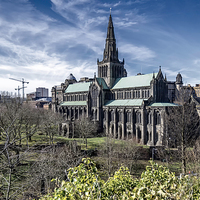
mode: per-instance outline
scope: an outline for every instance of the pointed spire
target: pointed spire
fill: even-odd
[[[114,28],[112,18],[111,13],[110,13],[108,25],[107,32],[106,42],[103,54],[103,60],[99,62],[99,60],[97,60],[98,68],[98,76],[99,78],[103,78],[110,89],[112,87],[116,79],[116,78],[120,78],[126,76],[127,72],[126,74],[124,68],[124,59],[123,62],[119,61],[118,56],[118,50],[116,47],[116,41],[114,32]]]
[[[166,72],[165,74],[165,81],[167,81]]]
[[[114,40],[115,40],[114,29],[113,25],[112,18],[111,14],[110,14],[108,26],[107,33],[107,40],[111,40],[109,39]]]
[[[112,17],[110,13],[109,19],[107,31],[107,35],[105,47],[103,57],[103,62],[111,62],[109,61],[115,62],[119,62],[118,57],[118,51],[116,47],[116,41],[114,33],[114,28],[112,20]],[[97,62],[98,64],[98,61]]]

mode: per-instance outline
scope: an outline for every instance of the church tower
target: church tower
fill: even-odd
[[[114,33],[114,29],[113,25],[112,18],[111,14],[110,14],[107,32],[107,35],[105,47],[103,57],[103,59],[100,63],[98,58],[97,60],[98,70],[98,76],[99,78],[103,78],[107,84],[109,88],[113,88],[112,87],[116,79],[119,78],[126,77],[127,75],[127,73],[125,69],[124,68],[124,58],[122,62],[118,60],[118,50],[116,47],[116,41]]]

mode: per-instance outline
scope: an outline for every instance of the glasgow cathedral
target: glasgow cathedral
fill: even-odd
[[[111,135],[115,138],[126,140],[133,139],[138,143],[151,146],[155,145],[159,146],[162,145],[165,128],[165,113],[167,107],[176,106],[174,102],[176,94],[183,85],[181,73],[178,74],[174,82],[167,81],[166,75],[164,78],[160,67],[157,73],[143,74],[139,73],[135,76],[128,77],[126,69],[124,67],[124,58],[121,62],[118,57],[118,50],[116,46],[116,42],[113,24],[111,15],[110,15],[108,24],[106,42],[102,62],[97,59],[98,71],[98,76],[94,75],[93,79],[85,77],[77,81],[75,77],[71,74],[69,76],[60,86],[56,86],[52,88],[52,109],[56,112],[61,112],[66,122],[62,124],[63,134],[69,137],[73,137],[74,122],[84,117],[90,118],[94,123],[96,122],[100,123],[101,131]]]

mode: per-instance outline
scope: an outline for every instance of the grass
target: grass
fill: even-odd
[[[130,171],[134,178],[139,178],[144,170],[145,170],[146,166],[150,164],[148,160],[143,160],[131,158],[122,157],[124,156],[118,157],[115,151],[110,158],[108,156],[107,149],[107,145],[110,141],[111,146],[115,144],[115,150],[119,151],[125,147],[127,147],[127,141],[124,140],[112,139],[108,141],[108,138],[104,137],[96,137],[92,138],[87,138],[87,144],[88,150],[98,148],[98,156],[91,157],[97,164],[98,170],[100,175],[103,180],[107,180],[109,177],[109,169],[110,167],[110,175],[117,171],[122,164],[128,167]],[[23,165],[16,168],[16,169],[26,171],[31,165],[31,164],[35,162],[40,154],[39,151],[32,151],[27,155],[28,157],[24,157]],[[78,146],[81,146],[81,149],[84,150],[86,149],[86,145],[82,138],[69,138],[58,135],[55,135],[53,143],[64,143],[68,144],[71,141],[76,141]],[[29,142],[29,146],[40,145],[49,145],[49,137],[44,134],[36,133],[32,136],[32,140],[33,141]],[[177,161],[172,162],[168,164],[158,160],[157,163],[166,166],[178,176],[181,171],[181,163]],[[24,184],[27,180],[29,175],[25,173],[24,177],[20,177],[21,179],[16,178],[18,177],[13,177],[14,181],[16,181],[16,187]],[[149,146],[143,145],[138,145],[139,149],[144,148],[147,153]],[[22,141],[22,146],[26,147],[27,141],[25,137]],[[4,141],[0,139],[0,144],[3,145]],[[1,188],[1,183],[0,186]]]
[[[106,149],[107,138],[105,137],[96,137],[92,138],[87,138],[87,149]],[[86,146],[85,142],[86,141],[81,138],[69,138],[58,135],[56,135],[55,134],[53,144],[60,143],[69,143],[69,141],[76,141],[78,146],[82,146],[81,147],[82,150],[86,150]],[[28,143],[30,147],[36,145],[49,145],[49,137],[44,134],[38,133],[40,134],[36,133],[32,136],[32,141]],[[147,160],[140,160],[134,164],[136,176],[138,176],[145,168],[148,164],[149,164]],[[177,175],[180,172],[181,166],[180,162],[173,162],[168,164],[160,161],[155,161],[161,164],[167,166],[172,171],[176,172]],[[126,141],[116,139],[112,139],[111,143],[116,144],[114,145],[126,146]],[[97,160],[102,163],[104,163],[106,159],[105,157],[101,158],[99,157]],[[25,137],[22,141],[22,146],[27,146],[27,141]],[[34,161],[37,157],[36,155],[30,159],[30,161]],[[145,148],[149,148],[148,146],[144,145],[136,145]],[[1,140],[0,139],[0,144],[3,145],[5,141]],[[117,163],[117,160],[114,162]],[[32,153],[35,154],[33,151]],[[131,159],[130,162],[132,162]],[[132,166],[131,163],[130,166]],[[113,164],[116,165],[118,164]]]

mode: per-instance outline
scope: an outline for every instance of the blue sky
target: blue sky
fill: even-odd
[[[51,87],[65,81],[65,80],[71,72],[78,80],[82,77],[93,77],[95,72],[97,72],[97,58],[102,59],[105,42],[110,9],[112,7],[112,15],[119,56],[120,60],[125,59],[125,66],[129,76],[135,75],[140,72],[145,73],[157,72],[161,65],[164,76],[166,74],[168,80],[173,81],[179,71],[182,75],[184,83],[194,85],[200,82],[200,38],[199,34],[200,28],[200,1],[196,0],[126,0],[124,1],[112,0],[5,0],[0,0],[0,87],[0,91],[16,92],[15,88],[22,85],[19,83],[8,78],[23,79],[30,82],[25,90],[25,93],[34,92],[36,87],[45,87],[51,89]]]

